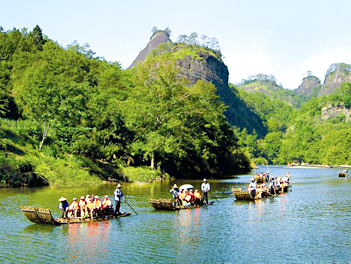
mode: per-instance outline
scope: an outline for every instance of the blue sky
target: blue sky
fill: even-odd
[[[327,70],[332,63],[351,63],[351,21],[350,17],[351,1],[347,0],[228,0],[172,0],[127,1],[111,0],[92,1],[88,0],[63,0],[57,1],[45,0],[16,0],[12,1],[0,0],[1,8],[0,24],[6,31],[15,28],[32,30],[37,24],[41,27],[44,34],[64,47],[76,40],[81,45],[88,43],[93,51],[99,56],[111,61],[119,61],[123,68],[127,68],[151,38],[151,29],[155,26],[161,29],[168,27],[172,30],[171,40],[176,41],[179,35],[195,32],[218,39],[225,62],[229,70],[229,82],[237,83],[251,75],[261,73],[275,75],[278,84],[290,89],[297,88],[309,70],[323,82]]]

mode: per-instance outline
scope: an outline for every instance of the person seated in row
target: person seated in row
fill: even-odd
[[[102,203],[98,196],[94,196],[94,202],[93,200],[94,207],[93,212],[97,217],[101,217],[102,213],[101,207],[102,209]]]
[[[102,208],[101,206],[102,212],[102,217],[105,218],[105,217],[110,218],[113,214],[114,213],[113,210],[112,202],[109,198],[108,195],[105,195],[103,200],[102,203]]]
[[[87,209],[86,204],[87,206],[87,203],[84,196],[81,196],[80,199],[79,203],[80,213],[80,217],[84,217],[88,215]]]
[[[86,207],[87,211],[87,216],[90,216],[90,218],[93,218],[93,213],[95,208],[94,201],[91,200],[90,195],[87,195],[86,201],[87,203]]]
[[[202,198],[200,191],[199,192],[196,188],[194,195],[194,204],[200,206]]]
[[[183,201],[183,205],[185,206],[189,206],[194,205],[195,199],[194,193],[193,193],[192,189],[185,191],[185,197]]]
[[[273,177],[271,179],[270,177],[268,189],[268,193],[271,195],[275,195],[275,181]]]
[[[266,186],[266,184],[261,184],[263,185],[258,185],[256,189],[256,196],[258,196],[258,198],[262,198],[268,196]]]
[[[73,198],[73,200],[71,204],[69,205],[68,210],[68,218],[77,217],[79,208],[79,204],[77,200],[77,198]]]

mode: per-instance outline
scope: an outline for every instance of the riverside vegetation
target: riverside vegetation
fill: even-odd
[[[249,171],[251,162],[280,164],[295,161],[314,163],[343,164],[350,163],[351,157],[347,150],[351,142],[350,124],[343,115],[325,121],[321,119],[321,108],[327,104],[337,104],[343,101],[348,108],[351,104],[351,86],[347,83],[330,95],[320,97],[301,95],[282,89],[271,91],[270,96],[260,92],[249,93],[237,85],[230,84],[230,88],[237,97],[237,102],[247,107],[262,120],[263,129],[257,134],[248,121],[246,129],[230,126],[225,115],[228,107],[219,99],[215,85],[200,80],[193,84],[181,77],[175,61],[186,56],[196,57],[199,51],[208,53],[220,59],[222,55],[215,39],[203,37],[209,45],[203,45],[196,41],[198,34],[183,35],[172,46],[162,45],[148,55],[145,61],[130,69],[123,70],[118,62],[109,62],[95,55],[86,44],[82,46],[76,42],[64,48],[44,35],[37,25],[30,33],[27,29],[5,31],[0,26],[0,112],[2,116],[0,126],[0,182],[1,186],[42,185],[66,186],[99,183],[103,180],[147,181],[160,177],[190,178],[221,177]],[[259,75],[244,84],[258,81],[276,83],[274,79]]]
[[[89,184],[94,184],[106,179],[145,181],[163,175],[170,175],[178,178],[222,176],[249,170],[250,166],[248,158],[241,152],[234,132],[224,116],[225,106],[218,98],[215,87],[211,84],[200,81],[193,85],[188,85],[187,80],[177,77],[179,69],[174,62],[177,57],[174,53],[163,53],[157,56],[149,56],[145,62],[130,70],[122,70],[119,63],[107,62],[104,58],[96,57],[87,44],[82,46],[76,43],[64,48],[44,35],[37,25],[32,31],[12,29],[6,32],[1,28],[0,33],[0,74],[1,104],[0,179],[2,186],[13,186],[43,184],[62,186]]]

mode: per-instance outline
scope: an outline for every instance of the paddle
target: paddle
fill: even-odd
[[[137,216],[138,214],[128,202],[124,196],[124,200],[128,205],[135,213]]]

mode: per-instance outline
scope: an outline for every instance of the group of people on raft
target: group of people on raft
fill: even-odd
[[[62,211],[61,219],[81,218],[82,219],[89,218],[93,219],[94,217],[97,218],[108,219],[114,216],[120,214],[120,206],[121,202],[124,198],[122,190],[121,191],[122,185],[118,184],[114,192],[115,200],[115,211],[113,208],[112,201],[106,194],[101,201],[98,196],[92,195],[81,196],[79,201],[75,197],[69,205],[67,198],[63,197],[59,198],[59,210],[63,210]]]
[[[174,200],[174,206],[199,206],[204,203],[208,205],[208,193],[211,189],[210,185],[205,178],[204,180],[203,178],[203,184],[202,182],[201,189],[202,193],[201,195],[200,191],[196,189],[194,192],[192,188],[188,189],[184,189],[180,190],[177,185],[178,184],[174,184],[173,188],[169,191],[171,193]]]
[[[270,196],[275,195],[279,193],[284,192],[289,188],[290,182],[290,175],[288,171],[284,177],[277,177],[275,178],[270,176],[269,172],[267,172],[265,180],[262,184],[257,184],[257,181],[254,180],[254,178],[251,178],[251,181],[248,187],[248,191],[249,191],[251,197],[261,198]],[[268,187],[267,185],[268,182]]]

